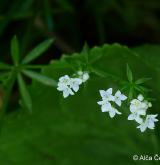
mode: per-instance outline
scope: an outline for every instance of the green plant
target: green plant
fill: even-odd
[[[126,68],[128,62],[128,77],[132,76],[133,82],[142,77],[152,77],[152,81],[146,81],[145,86],[153,91],[147,91],[146,95],[155,99],[153,103],[152,113],[159,113],[159,105],[160,101],[159,96],[160,89],[159,87],[160,79],[159,68],[160,64],[158,55],[160,50],[158,45],[150,45],[142,46],[132,49],[126,47],[118,44],[109,45],[105,45],[88,49],[88,61],[91,69],[90,78],[83,87],[79,90],[77,94],[72,97],[64,99],[55,88],[49,87],[37,81],[33,80],[30,86],[28,87],[33,101],[33,110],[32,115],[28,115],[23,111],[19,111],[5,115],[3,126],[1,130],[0,147],[1,154],[0,159],[2,164],[14,164],[19,165],[24,164],[53,164],[57,165],[68,164],[74,164],[83,165],[90,164],[97,165],[106,162],[112,165],[117,164],[136,164],[131,157],[135,154],[150,154],[159,153],[159,121],[154,131],[147,131],[142,134],[135,128],[135,123],[129,125],[127,120],[128,112],[128,106],[123,106],[121,110],[126,118],[126,120],[121,118],[110,120],[107,115],[101,113],[96,101],[98,101],[99,96],[98,92],[100,88],[105,89],[111,86],[117,89],[121,88],[127,96],[129,92],[129,88],[123,89],[124,85],[123,82],[131,84],[127,79]],[[84,65],[84,61],[86,53],[82,52],[69,55],[65,55],[59,60],[53,60],[40,72],[45,76],[50,77],[56,80],[61,76],[66,74],[71,75],[82,66],[82,70],[86,70],[86,65]],[[135,161],[139,164],[146,164],[146,161]],[[133,99],[136,95],[134,91]],[[116,154],[117,159],[114,158]]]
[[[11,55],[13,63],[13,65],[9,65],[4,63],[0,63],[0,69],[3,75],[0,80],[5,91],[2,108],[2,113],[3,111],[4,113],[7,108],[10,97],[11,93],[12,95],[12,90],[16,80],[17,80],[18,84],[19,91],[21,95],[21,104],[22,104],[24,108],[31,112],[32,110],[32,101],[25,82],[23,78],[22,74],[32,79],[34,79],[46,85],[52,86],[56,86],[57,82],[52,79],[48,77],[34,71],[33,70],[37,69],[41,69],[45,67],[44,65],[34,65],[30,64],[30,63],[41,55],[42,55],[44,51],[46,51],[53,42],[53,39],[49,39],[43,42],[36,47],[23,58],[25,59],[21,59],[19,44],[17,37],[15,35],[11,41]]]

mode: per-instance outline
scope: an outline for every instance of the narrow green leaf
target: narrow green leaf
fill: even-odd
[[[23,65],[24,64],[28,63],[32,61],[41,55],[43,54],[41,53],[43,53],[50,47],[53,42],[53,39],[50,39],[46,40],[33,49],[30,53],[28,53],[24,59],[22,61]]]
[[[137,80],[136,80],[135,84],[137,84],[137,85],[145,83],[147,81],[151,80],[153,78],[142,78]]]
[[[11,69],[11,66],[5,63],[0,62],[0,70]]]
[[[131,70],[128,64],[127,65],[127,77],[129,82],[132,82],[133,80],[133,75]]]
[[[19,50],[19,45],[18,40],[16,36],[14,36],[11,41],[11,54],[14,65],[18,65],[20,57]]]
[[[31,78],[36,80],[37,81],[41,82],[43,84],[50,86],[57,87],[57,82],[54,80],[46,76],[39,73],[27,70],[23,70],[22,72],[27,76]]]
[[[134,92],[134,91],[132,86],[129,90],[128,99],[128,101],[132,100]]]
[[[23,103],[27,109],[31,112],[32,110],[32,101],[30,95],[28,91],[25,83],[21,75],[22,74],[18,74],[18,78],[17,76],[18,80],[19,88]]]
[[[121,79],[117,76],[110,73],[105,72],[99,69],[93,67],[89,67],[90,71],[91,72],[95,74],[100,77],[107,78],[111,78],[116,81],[116,80],[120,80]]]

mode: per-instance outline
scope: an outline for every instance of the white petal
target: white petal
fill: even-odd
[[[134,114],[130,114],[128,117],[128,120],[134,120],[135,119],[135,115]]]
[[[109,115],[112,119],[115,115],[117,113],[113,110],[110,110],[112,111],[109,111]]]
[[[76,93],[79,89],[79,85],[73,85],[72,88]]]
[[[142,115],[146,115],[146,109],[139,109],[138,111],[137,109],[137,114]]]
[[[67,75],[65,75],[59,78],[60,83],[61,82],[65,80],[70,80],[70,77]]]
[[[68,97],[70,93],[68,92],[70,91],[67,90],[63,91],[63,96],[64,98]]]
[[[73,91],[69,88],[68,88],[70,95],[74,95]]]
[[[118,90],[115,94],[116,97],[120,97],[121,96],[121,92]]]
[[[121,106],[121,100],[119,99],[115,99],[115,103],[119,106]]]
[[[133,113],[135,113],[137,109],[137,107],[136,106],[131,104],[130,107],[130,111]]]
[[[137,115],[135,118],[135,121],[140,124],[142,124],[143,120],[144,119],[140,118],[141,117]]]
[[[131,104],[132,104],[136,105],[142,103],[138,100],[136,99],[132,99],[134,100],[131,100]]]
[[[78,78],[75,78],[75,82],[80,85],[81,83],[82,85],[82,79]]]
[[[127,97],[125,95],[121,94],[120,99],[123,101],[127,99]]]
[[[147,127],[144,123],[140,125],[136,128],[139,128],[141,132],[144,132],[147,128]]]
[[[153,129],[154,129],[155,125],[154,122],[148,121],[148,126],[147,124],[148,128]]]
[[[100,94],[102,98],[106,97],[106,92],[103,90],[99,90]]]
[[[120,115],[121,114],[123,113],[120,112],[116,109],[115,108],[116,113]]]
[[[108,98],[109,101],[115,101],[115,97],[112,95],[111,94]]]
[[[103,101],[99,101],[97,102],[99,105],[103,105]]]
[[[59,87],[57,87],[57,90],[62,91],[63,91],[63,88]]]
[[[105,103],[107,104],[102,105],[101,109],[103,113],[104,112],[110,111],[111,107],[111,104],[109,103]]]
[[[89,74],[88,73],[84,73],[83,76],[83,82],[86,82],[89,78]]]
[[[106,92],[111,95],[112,93],[112,88],[109,88]]]

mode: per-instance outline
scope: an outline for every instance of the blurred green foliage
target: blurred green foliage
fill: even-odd
[[[1,163],[5,165],[11,164],[15,165],[28,164],[37,164],[42,165],[46,164],[69,165],[76,164],[81,165],[94,164],[92,165],[103,164],[127,164],[157,164],[153,161],[133,161],[131,157],[135,154],[146,154],[153,155],[160,152],[159,149],[159,124],[157,124],[154,132],[150,130],[142,133],[136,128],[136,123],[127,120],[127,116],[129,112],[128,108],[124,106],[121,110],[124,115],[120,116],[118,118],[110,119],[108,115],[104,113],[101,113],[100,109],[96,102],[99,100],[98,90],[108,88],[109,86],[118,89],[119,85],[109,77],[107,78],[97,76],[91,73],[91,77],[87,84],[74,96],[64,99],[55,88],[47,87],[34,80],[29,88],[33,103],[33,115],[28,115],[20,109],[16,112],[6,115],[1,129],[0,148],[1,153],[0,158]],[[148,77],[152,77],[152,80],[146,83],[147,87],[152,89],[152,92],[148,95],[156,99],[153,103],[153,107],[150,111],[153,113],[158,113],[160,100],[159,93],[160,91],[159,82],[160,84],[159,63],[154,63],[159,58],[156,54],[160,51],[159,46],[145,45],[147,46],[138,47],[131,50],[126,47],[115,44],[113,45],[105,45],[101,47],[97,47],[88,50],[89,61],[95,58],[95,54],[100,57],[98,61],[97,59],[92,65],[96,69],[119,76],[123,79],[127,81],[126,70],[126,63],[128,63],[132,69],[134,77],[137,79],[143,76]],[[82,62],[84,51],[70,56],[62,56],[61,61],[53,60],[50,65],[42,70],[43,74],[54,79],[56,79],[65,74],[71,74],[75,72],[72,67],[68,67],[68,61],[70,64],[69,66],[77,67],[77,61]],[[152,50],[152,60],[154,66],[152,66],[149,54],[150,54],[149,50]],[[150,60],[150,65],[146,62]]]
[[[56,55],[56,51],[71,53],[75,50],[81,50],[85,40],[92,46],[104,43],[118,42],[129,45],[137,45],[145,42],[154,43],[158,43],[160,40],[160,23],[159,18],[160,8],[160,4],[159,0],[136,0],[132,1],[124,0],[90,0],[82,1],[78,0],[74,1],[66,0],[45,0],[39,1],[27,0],[23,1],[19,0],[13,0],[11,4],[9,0],[4,1],[0,1],[0,40],[4,42],[1,43],[1,53],[5,55],[0,57],[6,58],[8,54],[6,50],[7,50],[9,43],[11,37],[16,34],[20,40],[22,46],[21,49],[23,55],[30,49],[46,37],[56,37],[54,51],[55,49],[54,58]]]
[[[144,80],[147,88],[142,88],[146,97],[150,99],[154,98],[153,107],[149,112],[158,114],[160,105],[160,45],[146,45],[134,47],[130,49],[124,46],[118,44],[97,46],[91,49],[86,45],[81,53],[72,53],[81,50],[85,41],[91,46],[98,45],[105,43],[119,42],[128,45],[133,46],[145,43],[159,43],[160,39],[160,23],[159,19],[160,9],[160,4],[159,0],[136,0],[132,1],[126,0],[88,0],[84,1],[78,0],[74,1],[68,0],[44,0],[40,1],[36,0],[12,0],[0,1],[0,39],[1,43],[0,50],[0,67],[4,67],[8,68],[11,61],[11,56],[8,50],[11,38],[16,34],[21,42],[19,47],[13,38],[11,53],[15,65],[20,62],[18,58],[23,59],[28,52],[43,40],[49,37],[55,39],[54,45],[47,52],[39,51],[45,55],[32,63],[35,69],[37,69],[34,64],[42,64],[42,74],[55,80],[66,74],[74,74],[78,69],[91,70],[90,80],[80,90],[75,96],[63,99],[61,94],[55,88],[43,85],[46,80],[39,75],[24,71],[22,72],[35,80],[30,83],[27,78],[27,82],[28,86],[25,86],[21,76],[18,75],[20,89],[23,100],[30,100],[26,95],[31,95],[33,107],[32,116],[24,111],[24,103],[20,102],[23,108],[16,104],[19,97],[17,85],[11,86],[14,90],[10,105],[10,111],[4,115],[0,123],[0,164],[5,165],[36,165],[34,164],[43,165],[91,165],[106,164],[113,165],[118,164],[122,165],[139,164],[158,164],[158,162],[152,161],[132,161],[132,155],[148,154],[152,155],[160,153],[159,146],[160,141],[159,122],[156,125],[156,129],[147,131],[142,134],[136,127],[135,123],[127,120],[127,116],[130,112],[126,106],[122,107],[123,116],[111,120],[105,113],[101,113],[100,109],[96,102],[99,101],[98,90],[112,87],[116,89],[122,88],[126,95],[130,94],[129,88],[124,89],[124,83],[120,83],[119,79],[125,82],[129,80],[136,82],[139,86]],[[6,73],[0,73],[0,109],[1,109],[6,91],[1,88],[8,76]],[[35,48],[30,54],[28,61],[32,60],[39,56]],[[134,91],[132,97],[137,95],[139,91]],[[126,75],[126,67],[127,63],[129,67]],[[44,67],[43,64],[47,63],[52,61]],[[66,53],[61,58],[61,53]],[[149,81],[145,81],[149,78],[153,78]],[[41,79],[41,83],[36,81]],[[153,89],[149,92],[147,89]]]

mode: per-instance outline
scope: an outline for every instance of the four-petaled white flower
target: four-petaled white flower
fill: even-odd
[[[101,108],[102,112],[107,112],[112,108],[111,103],[106,100],[104,100],[96,102],[100,105],[101,105]]]
[[[70,82],[71,78],[67,75],[60,77],[59,80],[57,90],[64,92],[63,93],[63,97],[65,98],[69,96],[70,95],[74,95],[73,91],[70,89]]]
[[[121,102],[127,99],[128,98],[124,95],[118,90],[115,94],[114,99],[115,103],[119,106],[121,106]]]
[[[128,98],[124,95],[120,93],[122,92],[118,91],[116,92],[115,96],[112,95],[113,89],[111,88],[107,89],[106,91],[104,90],[99,90],[100,94],[101,98],[102,96],[102,101],[98,101],[97,103],[102,106],[101,107],[102,112],[109,112],[109,116],[112,118],[117,114],[121,115],[120,114],[122,113],[120,112],[115,108],[114,108],[112,104],[114,103],[114,102],[120,106],[121,106],[121,101],[123,101],[127,99]]]
[[[103,100],[112,101],[114,101],[114,96],[112,94],[112,88],[109,88],[109,89],[105,91],[106,90],[101,90],[99,91],[101,96]]]
[[[147,115],[146,119],[136,128],[140,129],[141,132],[144,132],[147,128],[152,129],[156,128],[155,127],[155,122],[156,122],[159,120],[155,118],[159,115],[155,114],[157,115]]]
[[[112,106],[110,102],[109,103],[106,99],[104,100],[96,102],[100,105],[101,105],[101,111],[104,112],[109,112],[109,116],[112,118],[117,114],[121,114],[121,112],[120,112],[115,108]]]
[[[79,89],[79,85],[82,84],[82,80],[79,78],[71,78],[70,81],[70,85],[69,83],[71,89],[72,88],[76,93]]]
[[[59,78],[59,80],[57,90],[62,91],[63,93],[63,97],[65,98],[69,96],[70,95],[74,95],[74,92],[77,92],[79,89],[79,87],[81,84],[89,79],[89,75],[88,72],[84,72],[80,71],[77,73],[79,73],[79,77],[72,78],[67,75],[65,75]]]

